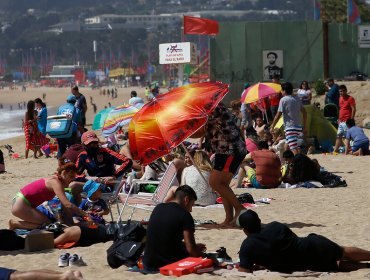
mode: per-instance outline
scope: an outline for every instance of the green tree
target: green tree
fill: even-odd
[[[323,21],[330,22],[343,23],[347,22],[347,0],[321,0],[321,17]],[[356,0],[355,1],[359,7],[361,16],[362,22],[366,22],[370,21],[370,7],[362,1]]]

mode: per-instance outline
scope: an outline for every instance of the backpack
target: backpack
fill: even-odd
[[[110,267],[117,268],[123,265],[130,267],[136,265],[144,249],[145,245],[144,240],[146,236],[146,229],[139,223],[134,223],[129,221],[124,227],[118,229],[115,234],[115,238],[113,244],[108,248],[107,253],[107,261]]]

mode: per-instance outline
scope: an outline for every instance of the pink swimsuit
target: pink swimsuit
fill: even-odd
[[[42,178],[31,183],[22,188],[20,191],[24,196],[30,203],[33,208],[37,207],[45,201],[48,201],[52,199],[55,195],[54,191],[49,191],[46,187],[45,179],[43,178]]]

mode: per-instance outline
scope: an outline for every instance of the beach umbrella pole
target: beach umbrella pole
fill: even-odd
[[[197,170],[206,184],[209,185],[209,183],[204,176],[201,171],[195,163],[193,158],[189,152],[187,148],[183,143],[182,141],[181,145],[186,152],[190,158],[192,163],[193,163],[193,165]]]

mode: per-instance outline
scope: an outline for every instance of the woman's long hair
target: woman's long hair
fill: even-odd
[[[203,171],[212,171],[212,165],[208,156],[206,152],[205,151],[197,150],[194,155],[194,162],[199,169]]]
[[[310,88],[308,82],[309,81],[302,81],[300,85],[300,89],[303,89],[303,84],[307,85],[306,86],[306,90],[309,90]]]
[[[46,106],[46,104],[39,98],[37,98],[34,100],[36,104],[41,104],[41,105],[44,109]]]
[[[28,101],[27,106],[27,110],[26,115],[28,120],[34,120],[34,118],[35,102],[33,100],[29,100],[31,101]]]

